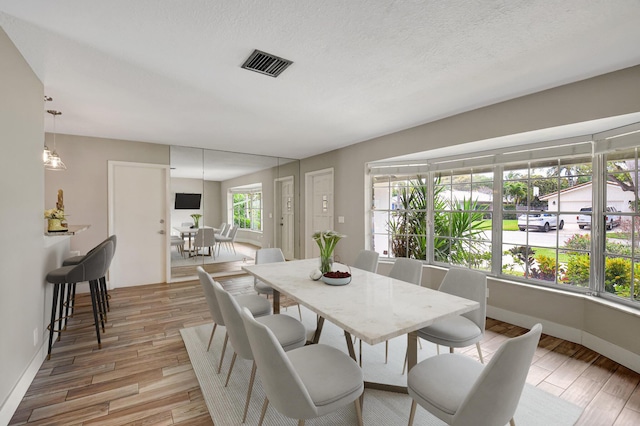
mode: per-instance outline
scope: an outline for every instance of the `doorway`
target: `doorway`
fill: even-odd
[[[312,233],[318,230],[334,230],[334,169],[330,168],[306,173],[305,177],[305,258],[319,257],[319,249],[311,237]]]
[[[274,180],[275,194],[274,206],[276,210],[275,215],[276,220],[275,233],[275,246],[280,247],[286,260],[293,260],[295,256],[294,238],[295,232],[294,223],[295,225],[295,210],[296,206],[294,180],[294,176],[289,176]]]
[[[109,271],[109,284],[114,287],[125,287],[166,282],[169,275],[168,243],[167,236],[169,231],[167,200],[169,177],[169,167],[165,165],[108,161],[108,208],[109,212],[108,231],[110,235],[118,235],[118,251],[112,261]]]

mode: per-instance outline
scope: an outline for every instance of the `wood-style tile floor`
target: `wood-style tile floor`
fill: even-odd
[[[207,323],[210,317],[199,281],[182,282],[111,290],[111,307],[101,349],[97,348],[93,328],[80,329],[90,323],[89,315],[78,313],[69,325],[69,329],[55,345],[51,360],[44,362],[9,424],[50,425],[208,425],[212,423],[179,332],[181,328]],[[531,368],[527,382],[585,408],[578,425],[640,425],[640,375],[580,345],[543,334]],[[527,330],[488,318],[486,335],[482,343],[483,352],[488,360],[505,339],[522,334]],[[252,292],[252,278],[241,276],[224,281],[224,286],[235,294]],[[464,353],[476,357],[475,347],[471,347]]]

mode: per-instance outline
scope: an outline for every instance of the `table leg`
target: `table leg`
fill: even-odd
[[[344,334],[347,344],[348,353],[352,359],[357,362],[356,356],[353,344],[352,337],[349,332],[344,331]]]
[[[407,352],[408,357],[407,361],[407,371],[410,371],[411,368],[417,364],[417,347],[418,337],[417,332],[414,331],[407,334],[408,341]]]
[[[321,334],[324,322],[324,318],[320,316],[318,316],[316,330],[313,337],[312,342],[313,344],[317,344],[319,341]]]
[[[274,289],[273,292],[273,313],[275,314],[279,314],[280,312],[280,292]]]

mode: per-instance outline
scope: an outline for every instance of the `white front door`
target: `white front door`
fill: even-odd
[[[294,240],[295,210],[294,181],[292,176],[284,178],[278,179],[275,186],[277,189],[276,193],[279,198],[276,202],[279,203],[278,209],[279,219],[276,223],[276,232],[280,234],[276,236],[276,241],[280,246],[286,260],[292,260],[295,256]]]
[[[305,175],[306,183],[306,231],[305,239],[306,243],[306,258],[319,257],[319,248],[311,236],[315,231],[334,230],[334,174],[332,168],[314,172],[310,172]]]
[[[109,233],[117,236],[116,252],[109,271],[111,287],[123,287],[166,282],[169,266],[168,234],[169,226],[167,222],[168,212],[167,194],[169,170],[168,166],[153,164],[109,161]]]

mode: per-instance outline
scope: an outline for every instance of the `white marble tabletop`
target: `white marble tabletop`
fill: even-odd
[[[319,266],[319,259],[307,259],[287,262],[243,266],[242,269],[270,285],[276,290],[294,299],[317,314],[367,343],[373,345],[416,330],[429,325],[442,318],[467,312],[480,307],[477,302],[455,296],[355,268],[351,268],[352,280],[347,286],[330,286],[321,281],[314,281],[309,278],[310,272]],[[339,270],[347,271],[347,266],[338,267]]]

